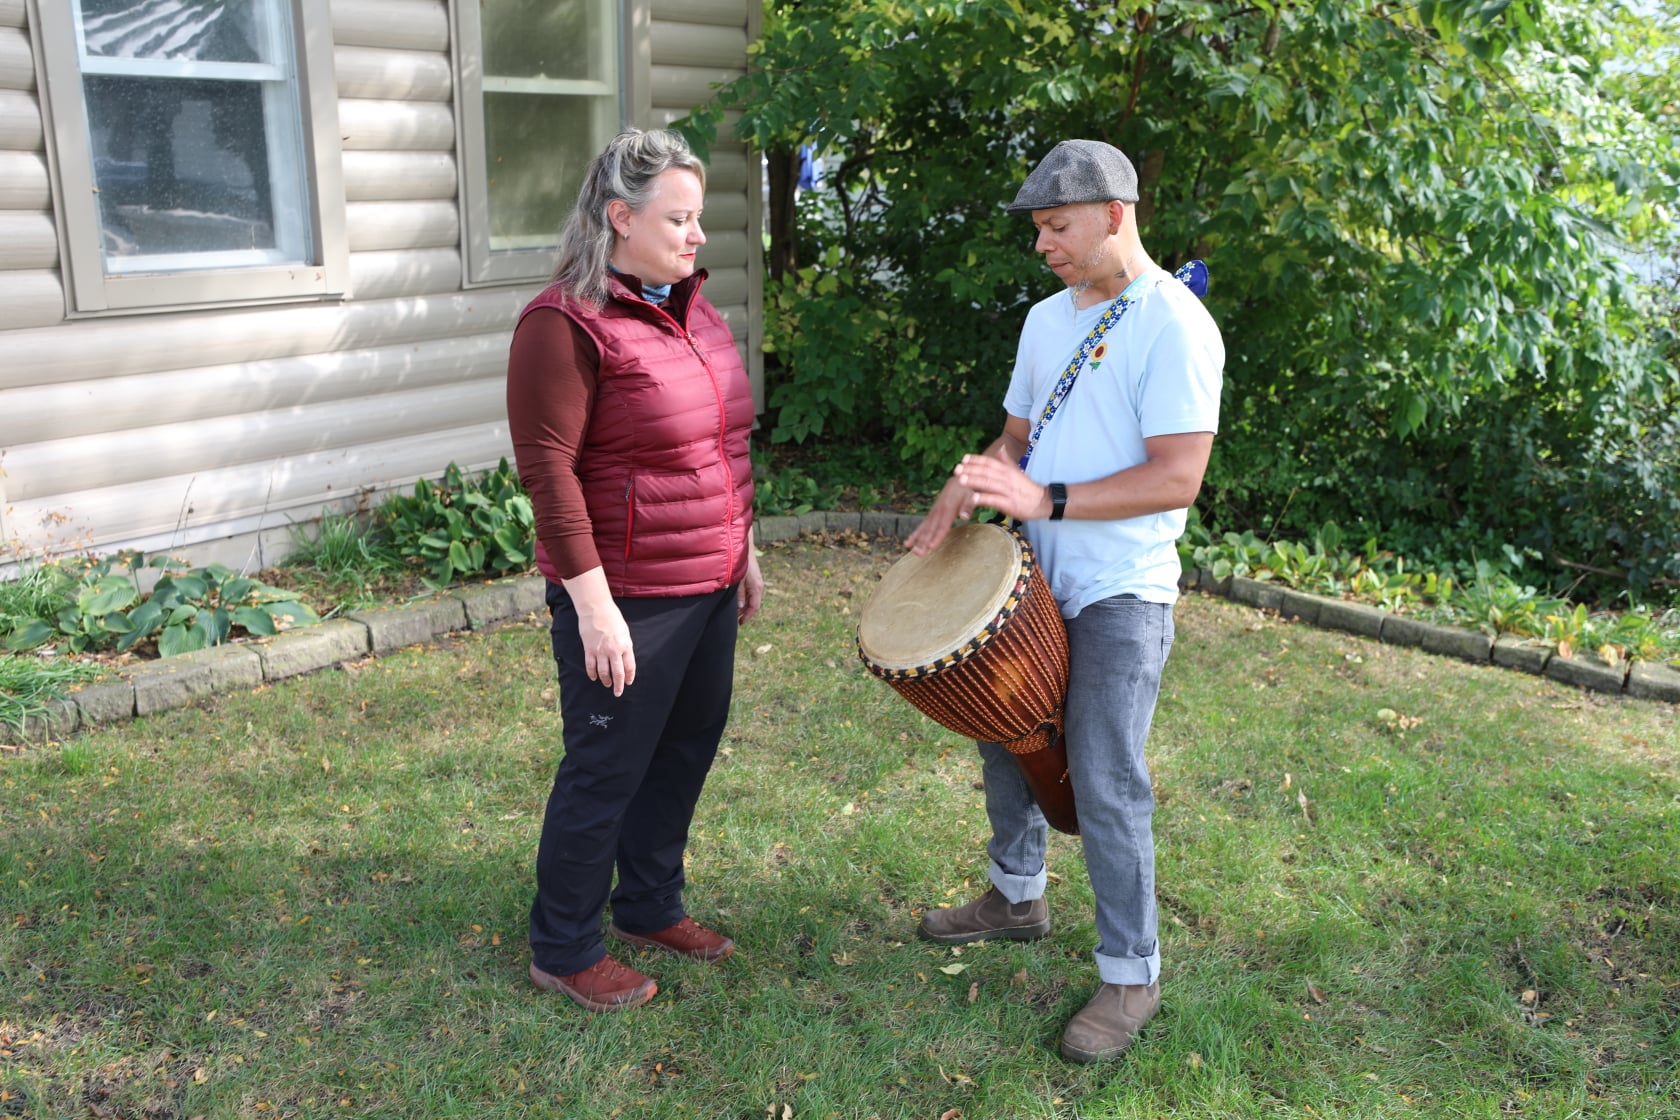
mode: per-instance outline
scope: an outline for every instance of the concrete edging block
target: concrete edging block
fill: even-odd
[[[62,740],[72,735],[81,728],[82,722],[79,708],[71,699],[48,700],[43,706],[46,710],[42,713],[26,717],[18,734],[21,743],[36,745],[44,745]],[[1,730],[0,734],[11,734]]]
[[[826,531],[850,531],[855,532],[860,530],[861,516],[860,512],[837,512],[831,511],[824,514],[824,527]]]
[[[467,623],[471,629],[478,630],[499,623],[526,616],[546,608],[546,583],[539,577],[520,577],[512,580],[496,581],[458,589],[449,596],[461,602]]]
[[[770,543],[794,539],[799,535],[799,523],[797,517],[781,515],[758,518],[754,521],[756,544]]]
[[[1620,693],[1623,689],[1628,672],[1627,666],[1617,667],[1608,665],[1594,657],[1588,656],[1569,658],[1558,656],[1551,657],[1546,664],[1543,676],[1568,684],[1600,691]]]
[[[1547,663],[1552,655],[1551,647],[1502,634],[1493,644],[1491,655],[1494,664],[1543,676]]]
[[[1424,632],[1421,647],[1424,651],[1433,654],[1457,657],[1466,661],[1486,663],[1490,660],[1493,643],[1492,637],[1480,630],[1473,630],[1437,625],[1428,625]]]
[[[800,534],[811,533],[821,533],[827,529],[827,514],[822,511],[810,511],[797,515],[798,530]]]
[[[382,654],[429,641],[443,634],[468,629],[469,623],[465,603],[457,597],[445,597],[430,602],[397,607],[350,612],[346,617],[367,627],[370,637],[370,651],[376,654]]]
[[[1641,661],[1635,661],[1631,668],[1625,685],[1629,695],[1638,699],[1657,700],[1680,704],[1680,672],[1666,664]]]
[[[133,684],[136,715],[141,716],[185,706],[202,697],[243,687],[257,687],[263,683],[264,672],[260,655],[247,644],[217,646],[165,658],[139,666],[124,674]]]
[[[1383,643],[1412,648],[1421,647],[1428,624],[1412,619],[1388,613],[1383,620],[1379,638]]]
[[[274,681],[329,667],[343,661],[359,658],[369,653],[369,631],[365,625],[348,619],[328,621],[279,634],[256,647],[261,658],[265,681]]]
[[[1283,588],[1278,605],[1280,616],[1287,618],[1295,618],[1310,624],[1316,624],[1320,616],[1323,599],[1312,594],[1289,588]]]
[[[1262,581],[1239,576],[1233,576],[1230,585],[1230,600],[1265,610],[1278,608],[1282,598],[1283,588],[1268,581]]]
[[[1324,599],[1320,606],[1317,625],[1375,639],[1379,638],[1387,613],[1378,608],[1363,604],[1337,599]]]
[[[1222,578],[1217,578],[1211,568],[1200,568],[1197,574],[1197,587],[1202,591],[1229,598],[1231,584],[1233,578],[1230,574]]]
[[[119,722],[134,718],[136,711],[135,691],[131,681],[118,679],[93,683],[73,690],[68,698],[74,702],[81,716],[81,722],[85,726],[101,723]]]
[[[893,537],[898,535],[900,515],[894,512],[865,511],[860,514],[859,530],[867,535]]]

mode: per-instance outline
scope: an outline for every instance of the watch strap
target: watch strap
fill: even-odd
[[[1067,495],[1067,485],[1059,482],[1051,482],[1047,487],[1052,504],[1052,508],[1048,519],[1052,521],[1059,521],[1064,518]]]

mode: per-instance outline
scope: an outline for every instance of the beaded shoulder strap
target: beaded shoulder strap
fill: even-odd
[[[1134,302],[1121,293],[1106,310],[1085,338],[1059,378],[1032,431],[1025,451],[1018,462],[1024,471],[1044,429],[1066,398],[1085,363],[1096,350],[1106,333]],[[1191,260],[1172,274],[1199,298],[1205,297],[1209,272],[1202,260]]]

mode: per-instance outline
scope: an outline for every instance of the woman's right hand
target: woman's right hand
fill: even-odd
[[[586,672],[589,678],[611,688],[616,697],[635,680],[636,670],[632,638],[617,603],[612,598],[602,569],[598,567],[563,582],[576,610]]]

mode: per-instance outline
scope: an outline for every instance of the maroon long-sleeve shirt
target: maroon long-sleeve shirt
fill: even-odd
[[[594,405],[599,367],[599,352],[589,335],[560,310],[540,307],[527,314],[516,328],[510,349],[507,382],[507,399],[510,433],[520,477],[534,504],[537,535],[549,560],[562,578],[569,579],[600,565],[585,500],[575,467]]]

